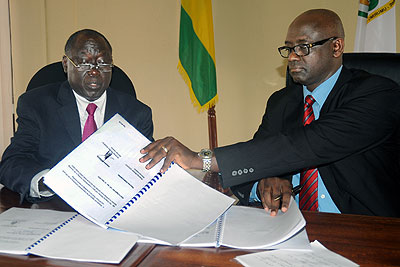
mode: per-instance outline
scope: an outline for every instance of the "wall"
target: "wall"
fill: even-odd
[[[24,91],[31,76],[44,65],[61,59],[65,42],[69,35],[78,29],[93,28],[103,33],[113,45],[115,64],[124,69],[133,81],[137,91],[138,98],[150,106],[153,112],[156,139],[169,135],[176,137],[195,151],[208,146],[207,114],[199,114],[191,104],[188,89],[176,70],[178,59],[178,44],[180,1],[172,0],[88,0],[84,1],[74,0],[10,0],[15,98]],[[219,146],[249,139],[257,129],[265,109],[265,103],[269,96],[284,85],[284,74],[286,63],[278,54],[277,47],[283,45],[287,28],[292,19],[300,13],[310,8],[329,8],[341,15],[346,31],[346,52],[353,50],[358,7],[358,0],[311,0],[293,1],[241,0],[213,0],[213,8],[219,101],[216,105]],[[398,3],[396,9],[397,29],[400,29],[400,8]],[[400,51],[400,36],[397,35],[397,51]]]
[[[12,113],[13,113],[12,80],[12,75],[11,68],[12,70],[11,59],[11,48],[9,14],[9,2],[6,0],[0,0],[0,130],[0,153],[7,147],[10,141],[10,138],[13,134],[13,118]]]

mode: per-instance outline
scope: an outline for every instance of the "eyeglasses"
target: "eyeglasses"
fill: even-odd
[[[311,48],[318,45],[322,45],[328,41],[334,40],[338,38],[339,37],[331,37],[326,39],[309,44],[300,44],[293,47],[283,46],[278,48],[278,50],[280,54],[283,58],[288,58],[291,52],[294,51],[295,54],[300,57],[309,55],[310,51],[310,47]]]
[[[79,64],[74,63],[72,59],[70,59],[66,54],[65,56],[72,64],[77,70],[81,72],[85,72],[90,70],[94,68],[102,72],[111,72],[113,67],[113,64],[98,63],[98,64],[85,63]]]

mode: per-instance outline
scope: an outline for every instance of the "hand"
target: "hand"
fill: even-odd
[[[289,206],[291,196],[292,192],[292,186],[291,182],[286,179],[284,179],[277,177],[271,177],[267,178],[260,179],[257,189],[264,208],[268,213],[269,209],[271,212],[271,216],[275,216],[280,206],[282,211],[282,212],[286,212]],[[275,199],[280,196],[282,197],[276,201]]]
[[[185,169],[196,169],[194,168],[202,169],[202,161],[195,152],[192,151],[182,144],[179,141],[172,137],[166,137],[166,138],[158,140],[150,144],[144,148],[140,152],[145,155],[139,161],[143,163],[150,160],[150,162],[146,165],[146,169],[150,169],[165,157],[164,163],[160,171],[163,173],[168,169],[172,161],[178,164]]]

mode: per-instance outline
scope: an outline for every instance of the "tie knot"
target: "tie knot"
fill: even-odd
[[[86,111],[87,111],[89,115],[94,115],[94,113],[97,107],[97,105],[93,103],[89,103],[86,109]]]
[[[311,95],[307,95],[305,99],[306,104],[309,104],[307,105],[312,106],[314,104],[315,100]]]

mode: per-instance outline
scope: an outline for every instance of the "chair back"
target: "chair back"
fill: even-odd
[[[379,75],[390,79],[396,82],[400,85],[400,53],[343,53],[343,65],[348,68],[352,68],[361,69],[373,74]],[[286,87],[294,82],[293,81],[287,70],[286,77]]]
[[[60,61],[45,66],[35,73],[28,84],[27,91],[32,89],[38,87],[48,84],[59,82],[67,80],[67,76],[63,69],[62,62]],[[114,65],[112,72],[112,78],[110,83],[110,87],[114,89],[119,90],[134,96],[136,99],[136,95],[133,83],[124,71],[117,66]]]

